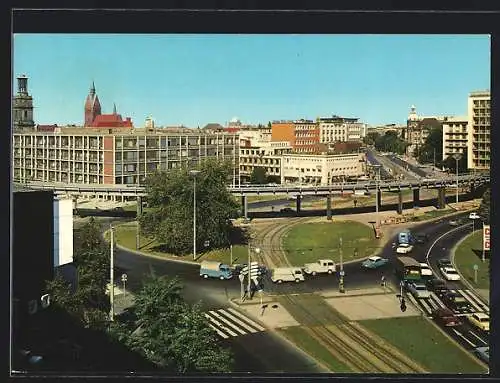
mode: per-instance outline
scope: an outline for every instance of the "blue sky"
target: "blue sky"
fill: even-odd
[[[25,73],[29,78],[28,86],[35,103],[35,124],[82,124],[84,102],[93,79],[104,113],[111,113],[114,101],[120,114],[131,117],[136,126],[143,126],[147,115],[153,116],[157,125],[181,125],[195,127],[214,122],[224,124],[235,116],[245,123],[266,123],[271,120],[309,118],[335,114],[348,117],[357,117],[370,124],[405,123],[410,107],[413,103],[420,115],[466,115],[469,91],[490,89],[490,37],[485,35],[192,35],[38,34],[16,34],[13,45],[13,77]],[[17,84],[13,81],[13,93],[17,92]]]

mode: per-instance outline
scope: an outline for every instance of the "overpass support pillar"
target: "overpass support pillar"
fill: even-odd
[[[248,196],[245,195],[241,196],[241,200],[242,210],[241,214],[246,220],[248,217],[248,212],[247,197]]]
[[[402,214],[403,212],[403,192],[400,190],[398,194],[398,203],[397,212],[398,214]]]
[[[470,195],[473,196],[474,196],[476,190],[475,185],[473,182],[470,185]]]
[[[414,208],[419,207],[420,197],[420,190],[419,188],[415,188],[414,190],[413,188],[413,206]]]
[[[378,207],[379,211],[380,210],[382,205],[382,191],[380,189],[376,189],[376,195]]]
[[[78,208],[78,198],[74,196],[73,197],[72,199],[73,203],[73,209],[75,212]]]
[[[330,193],[327,197],[327,207],[326,211],[327,215],[327,220],[332,220],[332,200],[331,195]]]
[[[302,196],[298,195],[296,197],[296,212],[299,213],[300,213],[301,207],[301,197]]]
[[[438,188],[438,199],[437,208],[440,209],[444,209],[445,207],[445,200],[446,202],[445,193],[446,195],[445,189],[446,191],[445,187],[442,187]]]
[[[137,199],[137,217],[141,216],[143,211],[143,198],[140,196],[138,196]]]

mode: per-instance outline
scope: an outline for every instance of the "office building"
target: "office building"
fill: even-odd
[[[489,91],[478,91],[469,93],[468,102],[468,169],[475,169],[484,170],[490,168],[491,138],[490,134],[491,130],[491,96]]]
[[[317,153],[319,149],[318,145],[319,143],[319,129],[317,123],[311,120],[299,119],[301,120],[287,121],[273,121],[271,125],[271,141],[287,141],[291,144],[293,152],[300,153]]]
[[[366,129],[365,124],[358,122],[359,118],[347,118],[334,115],[335,116],[329,117],[317,118],[317,122],[319,129],[319,139],[320,143],[329,143],[341,141],[342,142],[355,141],[360,142],[366,134]]]
[[[468,144],[468,117],[449,117],[443,124],[443,135],[442,158],[444,162],[447,158],[456,154],[466,155]]]

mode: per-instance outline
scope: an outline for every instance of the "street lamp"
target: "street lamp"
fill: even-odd
[[[194,181],[193,188],[193,259],[196,260],[196,176],[201,172],[198,170],[190,170],[189,173],[193,177]]]
[[[248,245],[248,270],[247,279],[248,277],[247,291],[248,297],[251,298],[251,274],[250,276],[251,268],[251,250],[252,248],[250,242],[249,240]],[[253,248],[253,249],[256,254],[258,255],[260,252],[260,248],[256,247]]]
[[[114,228],[110,223],[110,286],[109,290],[110,294],[110,321],[114,321]]]
[[[458,205],[459,199],[459,176],[458,163],[462,156],[460,153],[457,153],[453,155],[454,160],[455,158],[456,164],[456,202]]]
[[[372,164],[371,167],[376,169],[376,171],[377,171],[375,180],[376,182],[375,202],[376,212],[376,230],[378,230],[380,226],[379,211],[379,189],[380,175],[380,171],[381,165],[379,164]]]

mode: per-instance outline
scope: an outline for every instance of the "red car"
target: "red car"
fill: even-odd
[[[446,308],[440,308],[435,310],[434,310],[432,314],[435,321],[440,323],[444,326],[449,327],[454,327],[462,325],[463,323],[460,319],[460,318],[455,315],[450,309]]]

